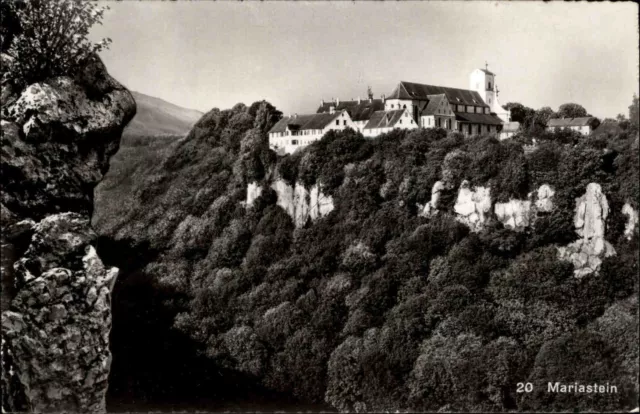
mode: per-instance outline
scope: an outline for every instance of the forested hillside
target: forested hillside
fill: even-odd
[[[638,137],[634,129],[610,137],[588,138],[567,132],[539,133],[536,150],[524,152],[523,143],[531,143],[531,136],[502,141],[482,136],[467,138],[441,130],[394,131],[370,140],[353,131],[333,133],[293,155],[278,157],[268,149],[267,132],[281,114],[269,104],[257,102],[250,106],[239,104],[228,110],[213,109],[201,118],[186,138],[145,153],[142,160],[121,158],[122,166],[112,169],[98,189],[93,224],[101,236],[99,251],[106,263],[122,268],[114,296],[114,381],[123,378],[127,351],[132,364],[161,355],[162,346],[178,359],[181,352],[193,352],[223,372],[234,372],[265,388],[311,403],[326,403],[339,410],[556,411],[618,411],[636,408],[638,397],[638,230],[626,231],[628,217],[621,212],[625,203],[638,211]],[[574,225],[576,199],[584,195],[589,183],[598,183],[607,200],[606,237],[616,254],[603,258],[598,272],[575,278],[573,263],[558,259],[558,248],[578,240]],[[457,191],[466,179],[470,187],[490,187],[491,203],[526,198],[544,184],[554,189],[553,207],[522,228],[508,228],[490,212],[480,229],[473,231],[455,215]],[[272,184],[276,179],[309,187],[317,185],[334,201],[332,212],[298,226],[280,205]],[[579,395],[546,393],[547,382],[615,384],[619,393]],[[422,214],[437,181],[447,183],[439,194],[437,215]],[[171,361],[147,361],[147,369],[180,371]],[[260,195],[247,204],[247,187],[251,182],[262,188]],[[518,383],[533,383],[533,392],[518,393]],[[134,350],[137,339],[147,348]]]

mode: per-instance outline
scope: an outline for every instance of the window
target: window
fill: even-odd
[[[336,125],[339,126],[340,125],[340,121],[338,120],[336,120]]]
[[[298,140],[292,140],[292,145],[298,145]]]
[[[394,109],[394,104],[391,104],[391,109]]]
[[[488,85],[488,89],[491,90],[491,83],[489,80]]]
[[[488,124],[486,127],[487,132],[490,132],[490,127]]]
[[[402,120],[400,120],[399,123],[402,124]]]
[[[344,127],[345,126],[347,125],[347,121],[345,119],[343,122]]]

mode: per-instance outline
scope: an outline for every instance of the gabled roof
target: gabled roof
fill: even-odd
[[[436,112],[440,107],[442,101],[447,101],[446,95],[442,94],[437,95],[428,95],[429,100],[427,105],[425,107],[421,112],[421,115],[432,115],[436,114]]]
[[[399,121],[403,114],[407,110],[403,109],[398,110],[380,111],[375,111],[363,129],[383,128],[387,128],[392,127]],[[406,119],[412,119],[411,117]]]
[[[478,92],[469,90],[430,85],[401,81],[387,99],[398,99],[429,100],[428,95],[435,95],[444,94],[450,103],[456,104],[488,107],[481,97]]]
[[[503,124],[502,120],[493,114],[483,114],[473,113],[459,112],[455,112],[456,118],[457,121],[473,123],[478,124],[499,125]]]
[[[288,117],[284,117],[275,124],[268,133],[284,132],[287,130],[287,126],[289,126],[293,129],[301,130],[318,129],[322,129],[334,120],[341,115],[342,111],[337,111],[333,114],[329,113],[311,114],[299,115]]]
[[[359,104],[358,101],[340,101],[338,105],[333,102],[326,102],[318,108],[317,113],[326,113],[330,112],[330,107],[334,106],[337,111],[345,109],[348,111],[350,116],[353,121],[361,121],[368,120],[375,111],[384,110],[384,102],[380,99],[363,99]]]
[[[578,118],[558,118],[549,120],[547,126],[550,127],[559,127],[582,126],[589,126],[596,119],[593,117],[582,117]]]
[[[478,69],[485,73],[489,75],[494,75],[495,77],[495,74],[491,72],[486,69],[480,69],[482,68]]]
[[[622,129],[617,121],[611,120],[607,120],[609,121],[604,121],[595,129],[594,133],[599,134],[617,134],[623,131],[622,130]]]

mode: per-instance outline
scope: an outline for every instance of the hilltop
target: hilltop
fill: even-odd
[[[98,249],[105,262],[122,270],[115,289],[111,397],[124,393],[129,382],[164,395],[172,387],[215,389],[199,375],[184,379],[188,357],[196,353],[218,368],[244,375],[262,387],[343,411],[558,411],[579,408],[618,411],[635,408],[637,397],[637,226],[628,217],[638,217],[638,144],[635,134],[622,133],[608,138],[583,137],[570,131],[539,134],[537,150],[525,152],[521,140],[499,141],[490,136],[466,137],[440,129],[395,130],[370,139],[350,129],[330,132],[317,142],[281,158],[268,148],[267,132],[278,119],[275,108],[258,102],[250,106],[239,104],[228,110],[213,109],[198,121],[188,136],[137,163],[135,176],[113,168],[98,189],[93,222],[102,239]],[[545,395],[542,385],[551,380],[570,382],[578,378],[614,379],[621,392],[614,395]],[[531,394],[516,393],[517,382],[531,382],[538,388]]]
[[[203,113],[199,111],[178,106],[162,99],[137,92],[131,91],[137,105],[137,112],[135,116],[125,129],[123,134],[125,137],[132,136],[186,135]]]

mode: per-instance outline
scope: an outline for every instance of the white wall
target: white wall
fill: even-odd
[[[579,126],[559,127],[561,128],[551,126],[553,127],[547,127],[547,131],[552,132],[556,130],[556,128],[558,128],[558,130],[561,130],[565,128],[568,128],[574,131],[576,131],[582,134],[583,135],[589,135],[591,132],[591,127],[589,126]]]
[[[394,125],[390,127],[381,128],[365,129],[363,131],[363,135],[367,137],[375,137],[383,133],[389,132],[395,129],[415,129],[419,127],[413,119],[411,113],[411,109],[407,106],[399,121]],[[402,123],[399,122],[402,121]]]
[[[412,107],[412,100],[389,99],[388,99],[385,102],[385,108],[384,106],[385,111],[392,110],[402,109],[402,107],[406,105],[406,108],[409,109]]]
[[[349,128],[358,130],[357,126],[351,119],[347,111],[343,110],[338,117],[334,119],[321,130],[304,130],[309,132],[308,134],[298,135],[293,135],[287,131],[284,136],[278,136],[274,133],[269,134],[269,143],[270,149],[274,150],[280,155],[293,153],[297,149],[302,148],[322,138],[329,130],[336,130],[340,131]]]

